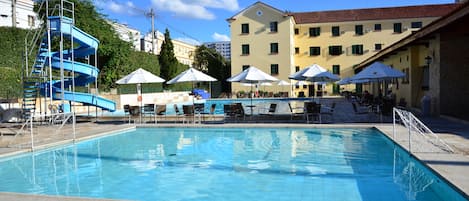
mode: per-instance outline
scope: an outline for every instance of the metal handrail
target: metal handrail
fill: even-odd
[[[34,151],[34,134],[33,127],[34,123],[33,119],[35,118],[40,119],[49,119],[49,125],[54,125],[55,120],[61,119],[62,121],[60,125],[56,130],[54,135],[58,134],[67,122],[71,119],[72,119],[72,126],[73,142],[75,142],[76,138],[76,118],[75,113],[71,112],[69,113],[61,113],[51,114],[37,115],[35,116],[31,115],[16,133],[13,139],[9,142],[8,147],[9,145],[10,148],[14,141],[15,142],[18,135],[23,135],[26,127],[29,126],[29,131],[31,138],[31,150]],[[63,118],[59,118],[62,117],[63,115]]]
[[[444,151],[451,153],[455,152],[451,147],[434,133],[422,122],[410,112],[408,111],[396,108],[393,108],[393,137],[395,140],[396,134],[396,130],[395,126],[396,122],[399,118],[404,126],[408,129],[408,133],[409,137],[408,138],[409,142],[408,147],[409,145],[409,152],[412,152],[412,144],[411,135],[413,131],[424,137],[427,141],[436,146],[440,148]]]

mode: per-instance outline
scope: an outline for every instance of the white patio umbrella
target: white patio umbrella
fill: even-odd
[[[289,76],[289,79],[298,80],[304,80],[312,82],[332,82],[340,80],[340,77],[336,75],[331,73],[324,68],[316,64],[307,67]]]
[[[405,77],[405,73],[402,72],[380,62],[374,62],[374,63],[364,68],[362,71],[355,75],[350,78],[352,83],[353,82],[357,83],[372,82],[378,82],[378,86],[382,86],[380,85],[385,81],[391,80],[393,79]]]
[[[182,72],[178,75],[172,79],[167,82],[167,84],[172,84],[186,82],[192,82],[192,89],[194,89],[194,83],[197,82],[208,82],[217,81],[217,79],[210,76],[192,67],[190,67],[190,68],[183,72]],[[211,94],[211,89],[210,90],[209,88],[209,90]],[[210,84],[210,89],[211,87],[211,85]]]
[[[185,71],[182,72],[172,79],[167,82],[167,84],[173,84],[185,82],[191,82],[192,84],[192,91],[194,88],[194,83],[197,82],[208,82],[217,81],[217,79],[210,76],[202,72],[197,70],[191,67]],[[192,99],[193,105],[193,110],[194,108],[194,96]]]
[[[375,62],[369,66],[365,68],[360,72],[354,76],[351,77],[351,80],[368,80],[369,82],[373,82],[391,80],[395,78],[400,78],[405,77],[405,73],[404,73],[380,62]]]
[[[141,83],[161,83],[165,81],[165,80],[141,68],[140,68],[115,82],[118,84],[137,84],[137,99],[140,104],[140,109],[142,106]],[[141,110],[140,112],[140,122],[141,120]]]
[[[298,80],[304,80],[312,82],[334,82],[340,80],[340,76],[331,73],[324,68],[316,64],[307,67],[289,76],[289,79]],[[313,95],[316,96],[316,94]]]
[[[367,83],[371,81],[367,79],[355,80],[351,78],[353,77],[347,77],[342,79],[341,80],[336,82],[336,84],[341,85],[355,84],[360,83]]]
[[[282,91],[284,91],[284,86],[291,86],[291,83],[283,80],[280,80],[277,84],[278,86],[282,86]],[[291,93],[291,87],[289,87],[290,91],[289,89],[289,93]]]
[[[273,82],[278,81],[278,79],[264,72],[253,66],[250,66],[250,67],[246,69],[240,73],[234,76],[227,79],[228,82],[232,82],[249,83],[257,83],[257,84],[265,82]],[[252,108],[251,106],[251,115],[253,113]],[[251,96],[251,104],[252,106],[252,94]],[[251,87],[251,92],[252,90],[252,85]]]

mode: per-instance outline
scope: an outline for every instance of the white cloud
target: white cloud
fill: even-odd
[[[239,6],[237,0],[152,0],[154,6],[156,6],[157,10],[169,11],[174,13],[175,16],[182,17],[211,20],[215,19],[215,15],[209,9],[213,8],[218,9],[222,9],[232,11],[238,10]]]
[[[190,38],[175,38],[174,40],[182,41],[183,42],[194,45],[196,46],[201,45],[201,42],[197,40]]]
[[[109,10],[112,12],[119,14],[124,14],[133,16],[138,15],[143,13],[145,11],[141,11],[130,1],[128,1],[124,4],[119,3],[112,0],[98,0],[100,1],[95,1],[95,3],[98,7],[110,9]]]
[[[230,37],[226,35],[217,33],[218,32],[216,32],[212,34],[212,39],[214,39],[216,41],[230,41]]]

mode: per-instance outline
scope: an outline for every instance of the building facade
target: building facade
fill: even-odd
[[[448,4],[382,8],[346,10],[295,13],[282,11],[258,1],[229,19],[231,34],[231,49],[232,75],[240,72],[249,66],[254,66],[282,80],[288,80],[289,75],[315,63],[342,77],[346,77],[356,74],[353,67],[382,49],[416,31],[455,8],[457,4]],[[310,97],[315,93],[314,84],[305,87],[294,86],[291,96],[295,97],[302,93]],[[324,92],[330,94],[339,92],[339,88],[334,84],[327,84],[327,88],[321,87]],[[232,87],[233,92],[249,89],[244,86],[233,82]],[[278,91],[282,87],[270,87],[271,91]]]
[[[176,40],[172,40],[174,51],[175,56],[180,63],[187,65],[192,66],[192,65],[194,61],[194,53],[196,48],[197,47],[193,45],[182,41]],[[151,54],[152,44],[152,37],[151,32],[148,32],[141,40],[141,51],[150,52]],[[165,39],[164,34],[158,31],[155,32],[154,42],[156,51],[155,54],[158,55],[160,54],[162,44]]]
[[[467,45],[469,41],[469,29],[466,24],[469,23],[469,4],[466,0],[465,3],[461,3],[457,8],[446,15],[418,31],[389,46],[378,53],[365,60],[356,67],[356,69],[364,68],[375,61],[379,61],[391,66],[404,72],[406,77],[395,82],[389,83],[386,87],[391,90],[396,96],[397,103],[401,100],[405,101],[407,108],[418,108],[424,113],[435,116],[443,115],[468,121],[469,119],[469,106],[466,105],[469,101],[469,82],[467,78],[469,74],[469,55],[465,54],[469,49]],[[375,86],[371,84],[367,86],[370,90],[374,90]]]
[[[33,10],[35,2],[31,0],[0,0],[0,26],[14,27],[26,29],[37,28],[40,26],[41,21],[38,16]]]
[[[131,43],[133,48],[137,51],[140,51],[140,31],[137,30],[129,27],[128,25],[122,24],[115,22],[111,21],[107,21],[114,29],[117,33],[119,36],[119,38],[123,40]]]
[[[208,42],[203,44],[207,47],[213,49],[217,52],[227,60],[231,60],[231,42],[229,41],[220,41],[218,42]]]

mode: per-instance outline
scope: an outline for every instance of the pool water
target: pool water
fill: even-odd
[[[352,201],[379,200],[383,201],[410,200],[435,201],[442,200],[465,200],[462,196],[387,139],[383,134],[374,129],[320,129],[286,128],[139,128],[132,131],[78,143],[70,146],[0,160],[0,191],[40,194],[151,201],[156,200],[206,200],[261,201],[265,200],[312,201]]]

